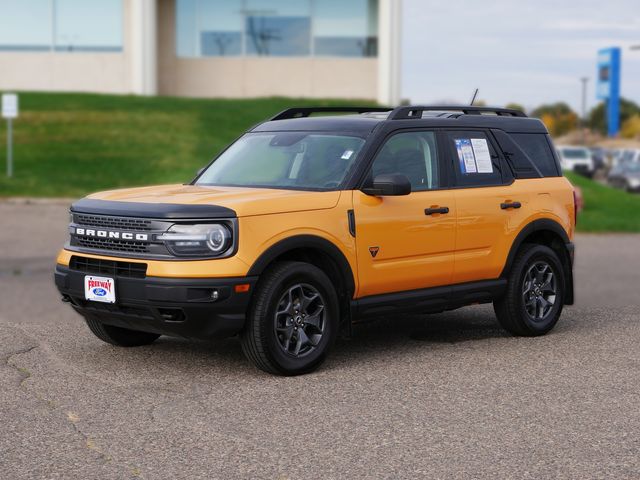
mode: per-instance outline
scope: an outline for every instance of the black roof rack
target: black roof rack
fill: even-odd
[[[499,116],[527,117],[526,114],[519,110],[503,108],[472,106],[459,106],[453,105],[439,106],[402,106],[394,109],[389,116],[389,120],[410,119],[422,118],[423,112],[430,111],[457,112],[461,112],[464,114],[479,115],[483,113],[492,113]]]
[[[270,119],[270,121],[308,117],[314,113],[330,113],[334,112],[357,113],[382,112],[388,112],[393,110],[393,108],[385,107],[360,107],[356,106],[352,107],[348,106],[340,106],[336,107],[296,107],[287,109],[279,113]]]

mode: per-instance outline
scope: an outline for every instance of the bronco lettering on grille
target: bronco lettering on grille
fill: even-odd
[[[77,227],[75,230],[75,234],[79,236],[95,237],[137,241],[148,241],[149,235],[145,233],[126,232],[89,229]]]

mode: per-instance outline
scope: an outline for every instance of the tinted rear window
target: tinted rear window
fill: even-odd
[[[513,133],[511,136],[541,172],[543,176],[559,176],[558,168],[547,138],[545,134]]]

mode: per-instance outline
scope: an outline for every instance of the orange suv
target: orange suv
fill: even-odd
[[[55,282],[64,299],[85,318],[90,330],[103,341],[120,346],[150,345],[160,334],[202,339],[239,334],[244,353],[258,368],[276,374],[292,375],[311,371],[324,360],[340,329],[369,318],[405,312],[439,312],[471,304],[493,302],[499,323],[514,335],[532,336],[544,334],[554,327],[565,304],[573,303],[573,243],[576,216],[574,191],[562,174],[550,137],[542,123],[515,110],[483,107],[407,106],[395,108],[292,108],[251,129],[221,153],[188,184],[113,190],[89,196],[71,205],[70,238],[56,261]]]

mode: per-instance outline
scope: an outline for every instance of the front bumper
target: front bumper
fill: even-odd
[[[110,304],[84,300],[84,277],[93,273],[74,270],[62,265],[57,265],[55,271],[55,284],[65,300],[80,314],[100,321],[106,324],[130,329],[186,338],[208,339],[232,336],[242,329],[253,290],[257,281],[257,277],[189,279],[153,277],[137,278],[115,276],[116,303]],[[247,292],[236,293],[234,286],[242,284],[250,284]],[[218,300],[213,300],[212,294],[213,290],[218,290]]]

